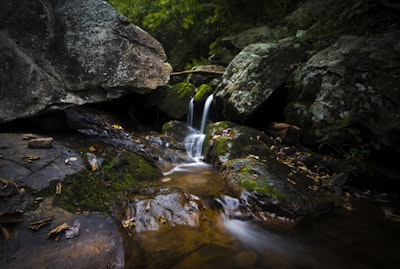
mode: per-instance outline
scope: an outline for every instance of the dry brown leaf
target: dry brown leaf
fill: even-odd
[[[26,162],[31,163],[35,160],[38,160],[42,157],[38,156],[32,155],[30,156],[26,156],[25,159]]]
[[[32,222],[29,224],[29,228],[36,231],[40,229],[41,227],[45,225],[50,221],[53,219],[51,218],[47,218],[36,222]]]
[[[63,224],[58,226],[49,232],[47,235],[48,238],[53,237],[54,237],[56,241],[59,241],[60,237],[62,232],[70,228],[70,227],[67,223],[63,223]]]
[[[287,178],[287,181],[294,185],[298,184],[293,180],[289,178]]]
[[[17,211],[1,213],[0,216],[0,225],[6,225],[15,224],[23,221],[23,211],[21,210],[15,210]]]
[[[159,220],[161,223],[166,223],[167,220],[166,219],[164,216],[161,216]]]
[[[62,185],[61,181],[60,183],[59,181],[56,186],[56,189],[55,194],[57,195],[61,195]]]
[[[38,138],[37,137],[37,135],[31,134],[23,134],[22,137],[24,140],[29,140]]]
[[[4,238],[6,239],[10,238],[10,235],[6,227],[5,227],[0,224],[0,228],[2,232]]]
[[[10,195],[19,193],[17,184],[12,181],[7,180],[2,178],[0,178],[0,197],[3,196],[3,197],[10,196]],[[2,183],[5,186],[1,186]]]

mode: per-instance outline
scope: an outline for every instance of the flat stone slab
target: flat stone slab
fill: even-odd
[[[11,133],[0,133],[0,177],[14,182],[20,187],[31,188],[37,191],[41,191],[49,186],[50,182],[55,180],[62,181],[66,175],[74,174],[81,170],[84,166],[84,160],[81,158],[80,153],[73,149],[68,147],[68,144],[74,144],[75,146],[81,143],[78,138],[73,136],[55,137],[42,136],[35,134],[29,134],[38,137],[31,140],[27,139],[27,134]],[[30,141],[43,138],[52,139],[52,146],[48,148],[31,148],[28,146]],[[66,160],[74,156],[73,162],[66,163]]]

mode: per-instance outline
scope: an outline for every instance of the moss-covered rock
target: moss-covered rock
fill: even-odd
[[[212,94],[213,90],[211,86],[207,84],[202,84],[198,87],[197,92],[194,96],[194,102],[198,102],[205,101],[210,94]]]
[[[321,188],[316,186],[316,183],[305,175],[300,173],[293,173],[289,167],[271,158],[258,159],[253,157],[228,160],[222,167],[226,179],[231,188],[236,192],[236,195],[242,197],[249,206],[252,213],[258,218],[270,226],[276,228],[292,227],[305,218],[317,216],[333,207],[332,199],[328,192]]]
[[[127,191],[131,191],[140,186],[141,183],[159,178],[163,175],[160,170],[156,168],[139,155],[130,151],[113,149],[103,154],[97,158],[98,168],[94,171],[91,167],[77,174],[66,177],[63,183],[62,194],[56,197],[54,203],[63,208],[72,211],[78,210],[99,211],[103,212],[108,211],[113,203]]]
[[[267,136],[261,131],[245,126],[226,121],[213,123],[208,126],[205,141],[208,141],[204,145],[204,151],[207,160],[217,166],[231,159],[242,158],[250,155],[266,157],[271,155],[269,148],[273,143],[272,139]]]
[[[171,87],[168,87],[167,94],[159,104],[159,109],[164,113],[174,119],[178,120],[182,119],[187,115],[188,107],[189,102],[192,97],[194,93],[195,88],[193,84],[186,82],[180,82],[175,84]]]

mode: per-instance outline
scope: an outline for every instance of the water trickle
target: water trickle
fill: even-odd
[[[194,107],[193,99],[192,98],[189,104],[188,123],[189,129],[189,133],[185,139],[184,144],[185,142],[186,153],[187,151],[188,156],[196,162],[201,162],[203,159],[202,153],[202,149],[205,137],[205,126],[213,98],[213,95],[210,95],[206,100],[203,110],[201,121],[200,130],[198,130],[193,127]]]
[[[210,107],[213,99],[213,95],[211,94],[206,100],[204,107],[202,116],[201,123],[200,133],[203,134],[205,133],[205,125],[207,120]]]
[[[191,98],[190,102],[189,103],[188,116],[187,120],[187,124],[189,127],[193,127],[193,123],[194,109],[194,98]]]

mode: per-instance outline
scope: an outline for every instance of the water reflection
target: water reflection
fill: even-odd
[[[269,268],[301,269],[338,268],[393,268],[400,264],[397,252],[400,247],[400,228],[398,224],[385,219],[381,207],[366,200],[359,199],[354,204],[353,212],[338,207],[324,217],[299,227],[294,231],[280,234],[266,229],[254,220],[240,200],[232,197],[227,189],[221,172],[206,164],[201,162],[197,163],[181,165],[165,174],[168,180],[161,180],[157,183],[160,188],[169,187],[176,187],[187,193],[198,196],[204,206],[203,210],[204,218],[198,227],[176,226],[163,229],[159,231],[147,232],[139,234],[146,258],[148,268]]]

